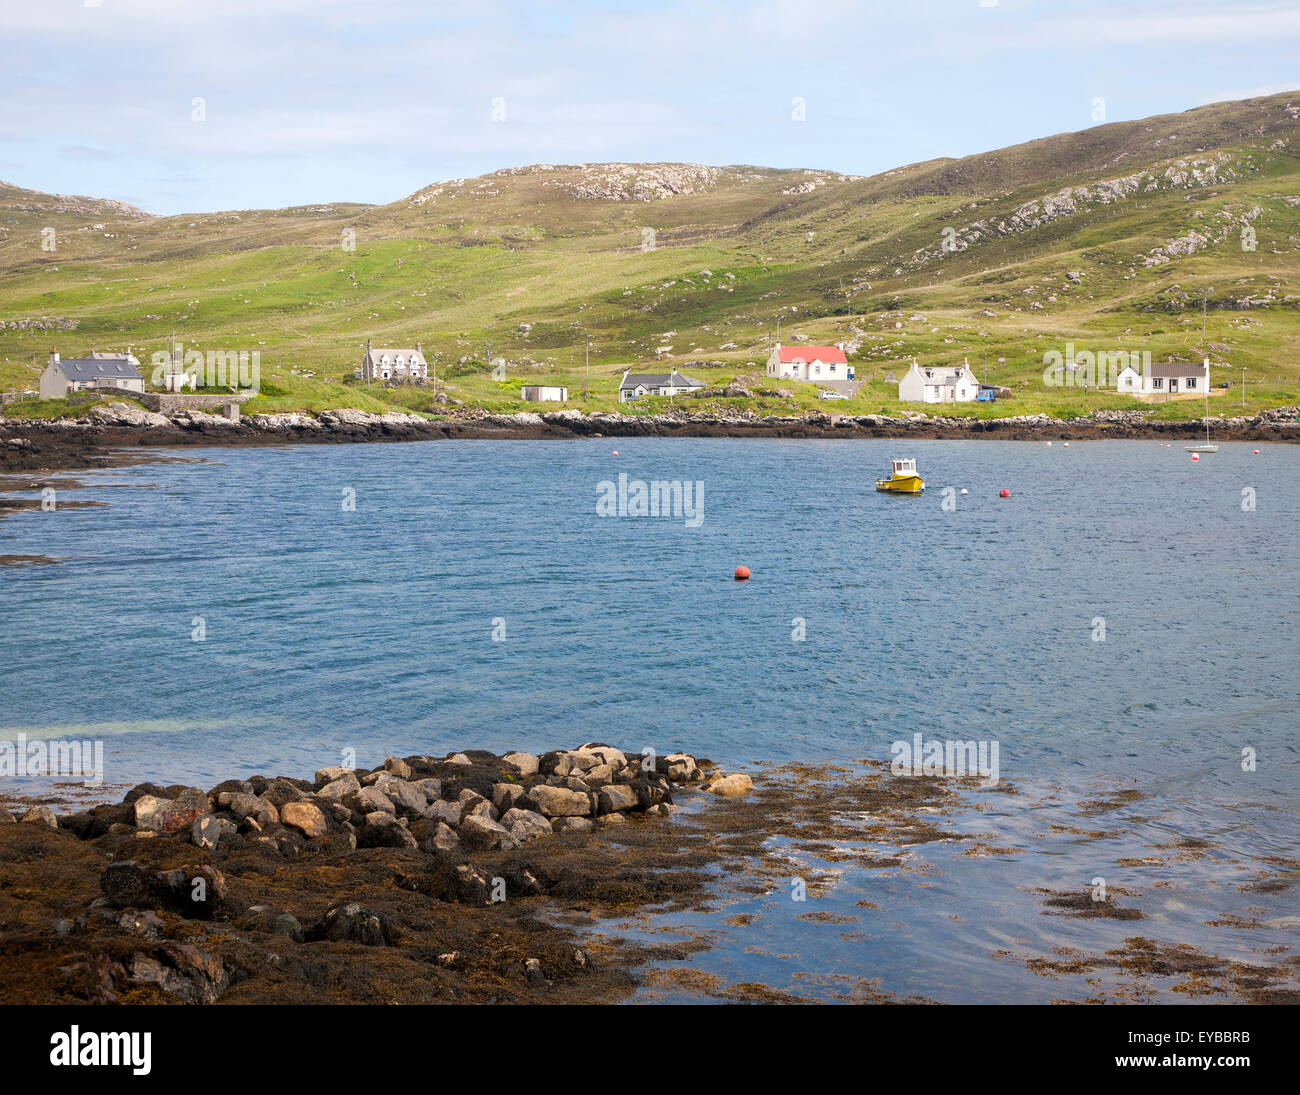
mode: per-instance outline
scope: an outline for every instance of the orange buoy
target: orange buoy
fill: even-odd
[[[1003,488],[999,493],[999,498],[1010,498],[1010,490]]]
[[[750,575],[749,569],[745,565],[740,565],[735,570],[734,575],[735,581],[744,581],[749,579]]]

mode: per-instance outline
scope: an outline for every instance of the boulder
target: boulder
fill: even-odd
[[[419,846],[414,836],[392,814],[380,810],[365,815],[365,825],[357,837],[358,847],[386,847],[408,849],[415,849]]]
[[[538,757],[532,754],[519,752],[512,752],[504,755],[501,759],[515,766],[523,777],[527,777],[538,772]]]
[[[275,805],[264,797],[238,793],[225,792],[217,796],[216,804],[220,809],[227,810],[241,822],[251,817],[255,819],[263,829],[268,825],[278,823],[280,819],[279,812]]]
[[[461,903],[479,906],[490,904],[492,883],[486,872],[469,863],[461,863],[455,868],[453,882],[455,899]]]
[[[462,824],[471,817],[476,817],[488,820],[495,821],[499,819],[499,812],[495,806],[485,798],[477,797],[473,800],[463,801]]]
[[[164,833],[171,833],[192,825],[194,821],[209,811],[209,804],[205,794],[200,794],[201,802],[195,799],[180,800],[160,797],[152,794],[143,794],[134,800],[134,825],[139,829]]]
[[[509,830],[494,820],[478,815],[470,815],[464,819],[458,831],[461,841],[472,850],[490,850],[499,848],[512,849],[516,843]]]
[[[593,821],[585,817],[559,817],[552,822],[553,831],[558,833],[569,832],[590,832],[594,827]]]
[[[356,778],[355,769],[341,766],[325,768],[316,772],[314,779],[315,787],[318,789],[327,784],[349,776]]]
[[[499,814],[510,810],[518,801],[526,795],[526,790],[522,785],[511,783],[499,783],[494,785],[492,799],[493,804],[497,809]]]
[[[353,902],[331,908],[324,916],[305,933],[307,941],[318,941],[353,942],[368,946],[390,946],[396,939],[387,918],[360,903]]]
[[[603,814],[610,814],[635,809],[639,806],[639,797],[636,790],[628,784],[610,784],[601,788],[597,793],[598,813]]]
[[[432,819],[422,819],[413,823],[410,830],[420,850],[429,854],[436,854],[440,852],[452,852],[459,848],[460,842],[456,832],[444,822]]]
[[[520,844],[528,842],[542,836],[549,836],[552,832],[551,822],[543,815],[530,810],[519,808],[513,808],[506,811],[500,819],[501,825],[508,829],[513,839]]]
[[[194,821],[191,830],[191,840],[197,847],[215,851],[222,839],[231,839],[238,835],[238,828],[231,820],[213,815],[206,815]]]
[[[363,788],[349,800],[348,805],[363,815],[379,811],[395,815],[396,808],[392,800],[374,786]]]
[[[21,821],[25,823],[34,822],[45,825],[56,830],[59,828],[59,820],[52,810],[43,803],[30,808],[23,813]]]
[[[751,778],[743,773],[735,773],[715,780],[703,788],[717,795],[730,796],[747,794],[753,787]]]
[[[538,784],[529,788],[528,799],[535,810],[549,818],[586,816],[591,814],[591,799],[587,794],[566,788],[554,787],[544,784]]]
[[[162,991],[193,1004],[211,1004],[218,1000],[229,984],[229,977],[220,958],[206,954],[192,945],[166,941],[157,945],[148,953],[141,952],[132,956],[129,963],[131,979],[139,984],[153,984]]]
[[[349,772],[344,775],[321,786],[316,793],[318,798],[334,802],[341,802],[361,791],[361,785],[354,772]]]
[[[429,803],[426,795],[406,780],[383,772],[374,785],[374,789],[379,791],[392,802],[397,812],[405,816],[419,816]]]
[[[186,866],[168,871],[159,872],[130,860],[114,862],[100,875],[100,887],[109,905],[116,908],[147,908],[163,906],[190,918],[209,919],[224,898],[226,891],[224,876],[216,868],[209,865]]]
[[[684,753],[674,753],[663,758],[666,763],[666,775],[675,782],[696,782],[703,778],[694,757]]]
[[[294,782],[288,780],[278,779],[269,783],[260,793],[259,797],[265,802],[277,810],[282,810],[287,803],[302,800],[308,792]]]
[[[623,751],[603,743],[592,743],[581,745],[576,753],[593,755],[598,758],[600,763],[609,765],[616,769],[626,766],[627,759]]]
[[[281,815],[282,823],[297,829],[310,839],[316,839],[324,836],[329,830],[327,819],[319,807],[307,802],[292,802],[285,805]]]
[[[422,813],[422,817],[442,822],[453,828],[458,828],[468,804],[463,802],[451,802],[444,800],[439,800],[430,804]]]
[[[236,919],[235,926],[246,931],[254,931],[283,936],[299,943],[304,941],[305,933],[301,923],[292,915],[276,907],[268,905],[256,905],[249,908]]]
[[[390,756],[385,759],[384,766],[385,770],[391,773],[395,776],[400,779],[409,781],[413,775],[413,771],[410,764],[407,761]]]
[[[425,778],[412,781],[412,785],[424,794],[428,802],[434,802],[442,797],[442,780],[435,778]]]

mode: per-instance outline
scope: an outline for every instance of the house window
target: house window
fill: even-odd
[[[1193,389],[1197,387],[1197,379],[1194,377],[1190,377],[1186,379],[1186,389]]]
[[[1156,377],[1152,379],[1152,388],[1156,390],[1163,389],[1164,385],[1163,378]]]

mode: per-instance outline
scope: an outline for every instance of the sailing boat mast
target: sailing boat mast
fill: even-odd
[[[1209,427],[1209,393],[1210,387],[1207,330],[1207,295],[1203,293],[1203,336],[1202,340],[1203,362],[1205,373],[1205,391],[1206,409],[1205,414],[1206,440],[1207,446],[1210,440]]]
[[[1205,397],[1205,443],[1186,447],[1186,451],[1194,453],[1214,453],[1218,451],[1218,446],[1211,443],[1210,438],[1210,423],[1209,400],[1210,387],[1207,330],[1208,296],[1203,295],[1203,334],[1202,339]]]

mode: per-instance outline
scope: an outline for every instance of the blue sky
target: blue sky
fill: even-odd
[[[1093,125],[1094,99],[1105,99],[1105,121],[1118,121],[1300,87],[1300,4],[1154,0],[825,0],[610,3],[376,0],[97,0],[0,0],[0,178],[33,189],[117,198],[163,214],[340,201],[390,202],[437,181],[537,162],[670,161],[822,168],[866,175],[934,157],[964,155]]]

